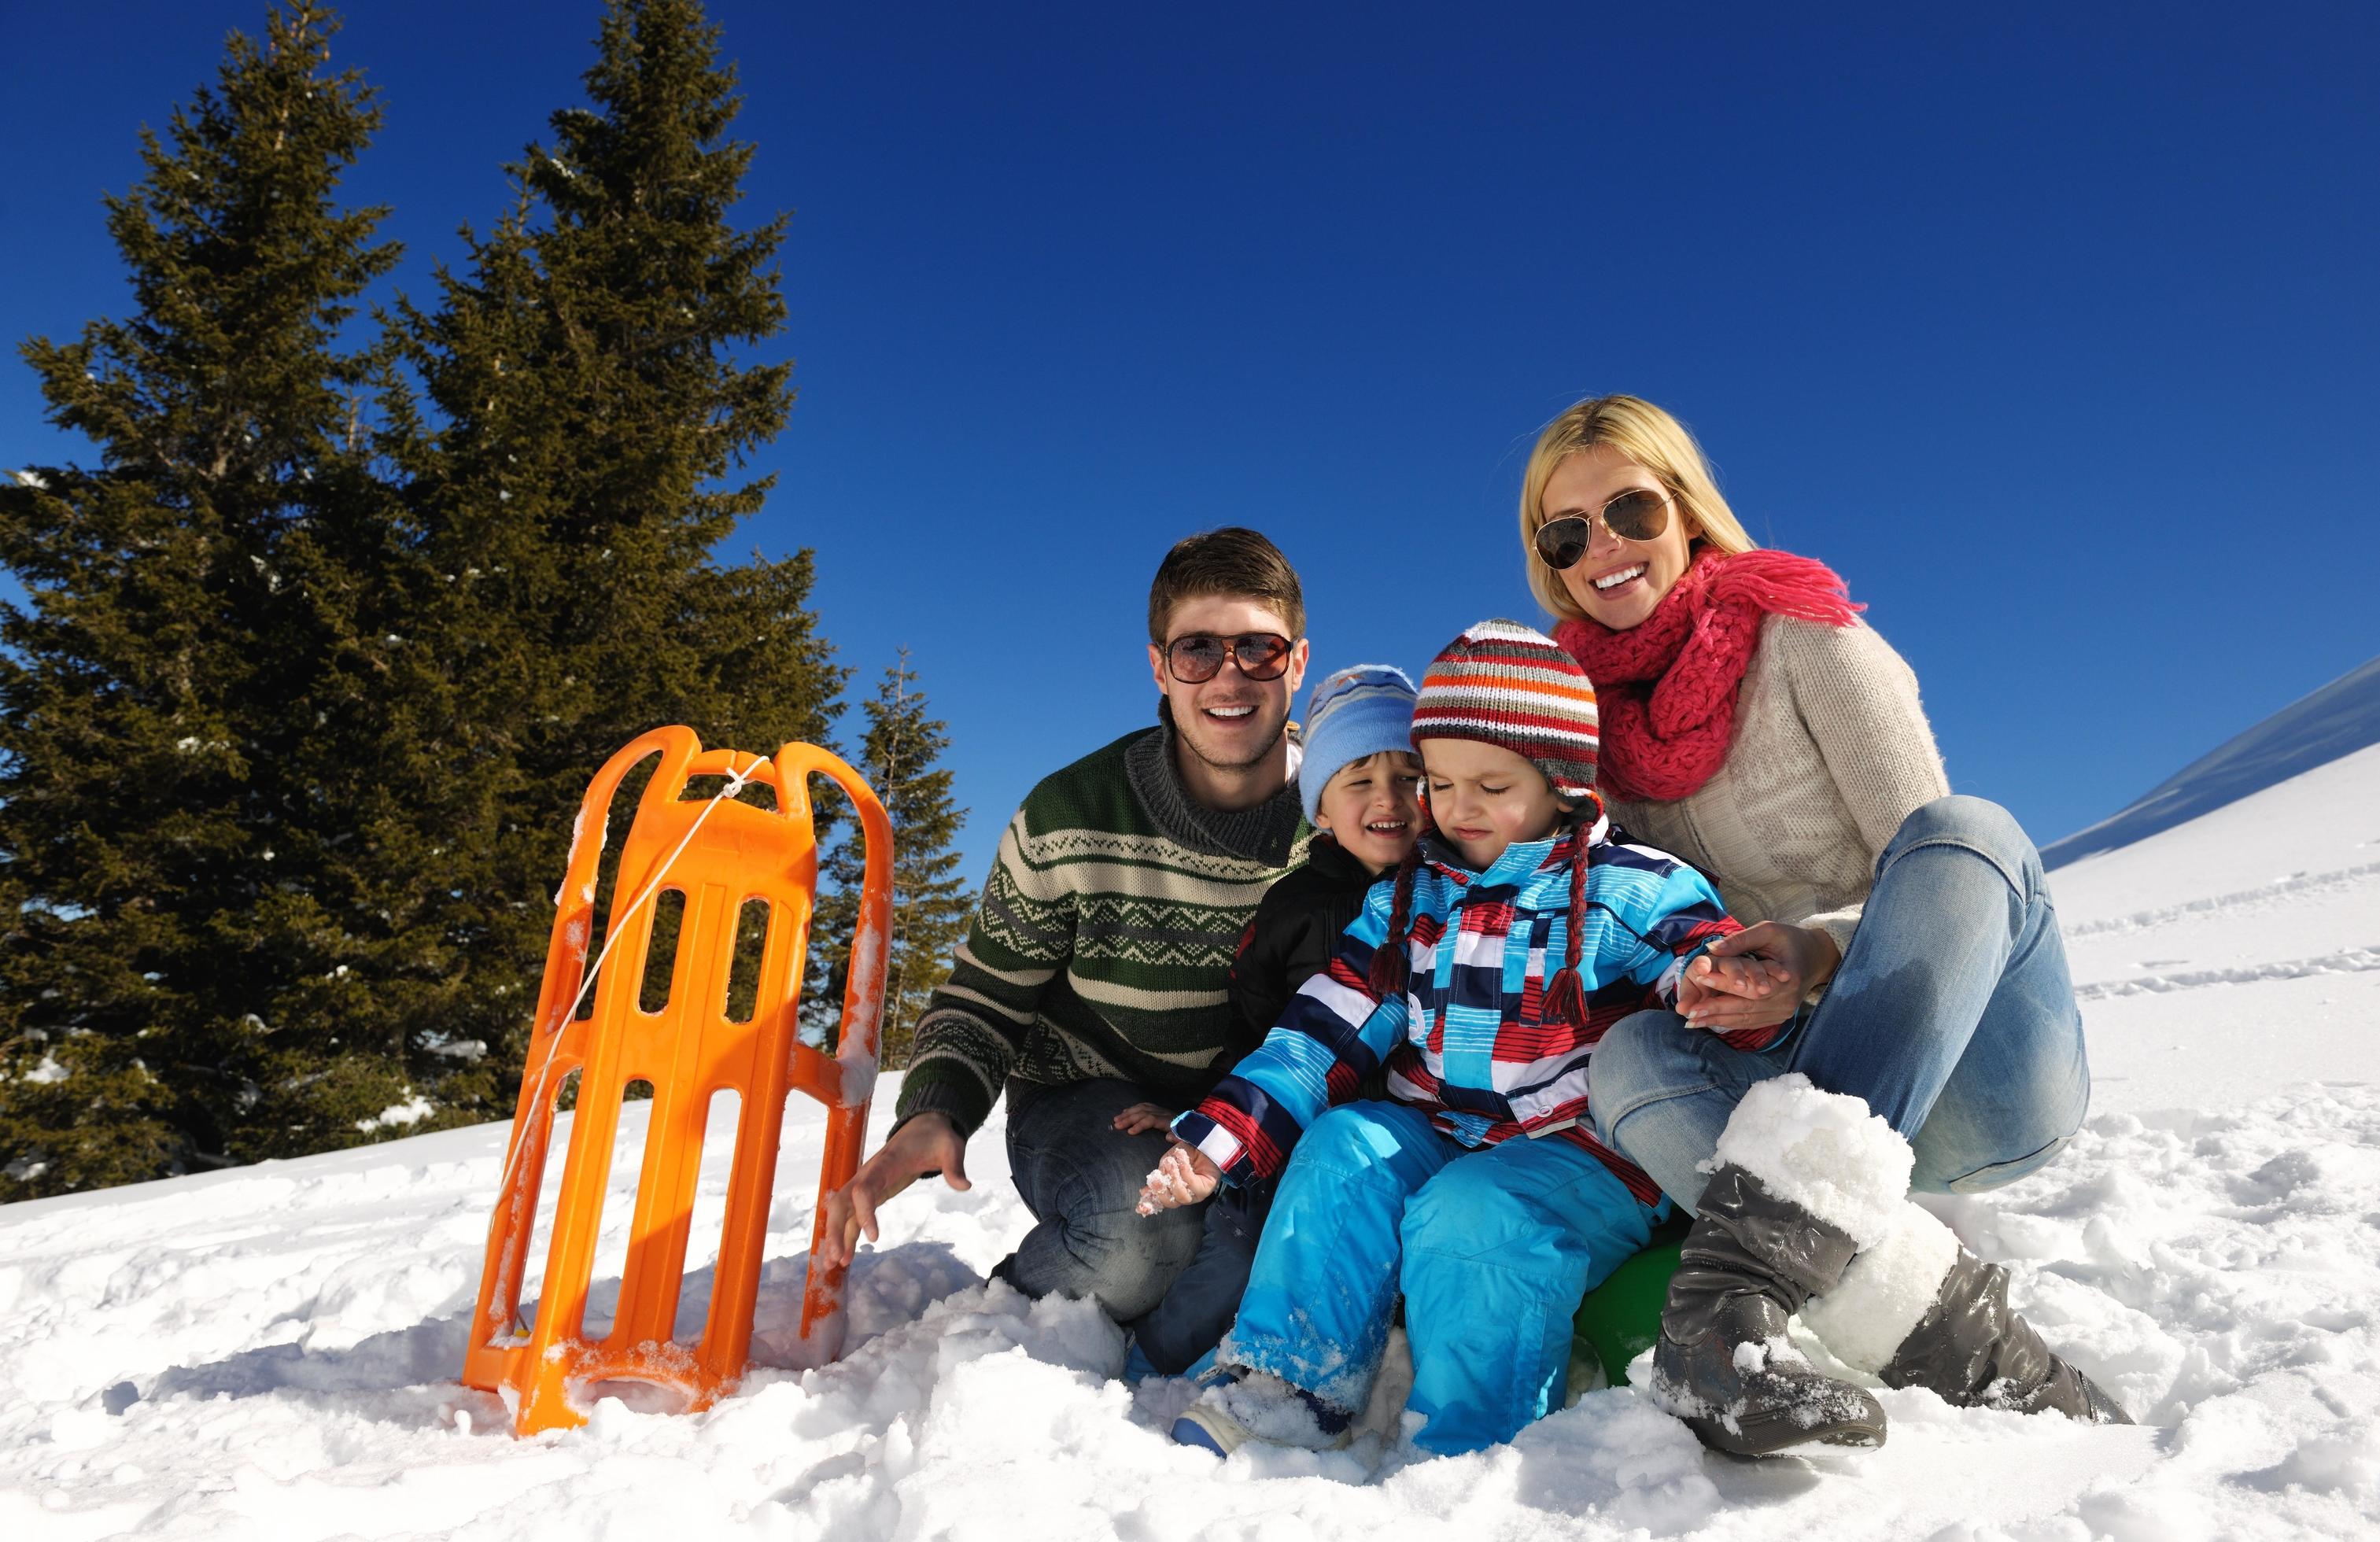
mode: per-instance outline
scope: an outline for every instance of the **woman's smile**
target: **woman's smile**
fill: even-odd
[[[1603,599],[1613,600],[1625,598],[1640,587],[1649,565],[1642,561],[1631,561],[1589,577],[1589,582]]]
[[[1689,567],[1696,528],[1682,502],[1671,497],[1669,520],[1658,534],[1639,541],[1615,536],[1605,520],[1590,512],[1603,510],[1612,500],[1638,488],[1658,494],[1668,492],[1656,473],[1631,461],[1609,445],[1599,444],[1571,455],[1557,466],[1546,482],[1538,516],[1545,521],[1576,514],[1589,516],[1589,546],[1579,563],[1557,574],[1571,600],[1585,616],[1613,630],[1626,630],[1644,621]]]

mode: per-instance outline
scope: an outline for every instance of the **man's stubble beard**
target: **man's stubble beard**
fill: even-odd
[[[1245,772],[1259,765],[1278,748],[1287,731],[1288,720],[1285,714],[1277,724],[1273,735],[1246,760],[1239,762],[1218,759],[1204,749],[1194,734],[1181,723],[1180,715],[1176,714],[1177,737],[1192,755],[1208,767],[1223,771]]]

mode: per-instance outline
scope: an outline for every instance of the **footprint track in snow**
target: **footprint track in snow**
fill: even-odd
[[[2322,873],[2299,873],[2251,889],[2119,916],[2063,925],[2060,929],[2068,940],[2149,929],[2180,920],[2230,911],[2260,911],[2279,905],[2309,902],[2329,902],[2352,890],[2380,887],[2380,861]]]
[[[2080,984],[2075,989],[2076,1001],[2084,1002],[2147,992],[2168,992],[2216,986],[2380,970],[2380,945],[2372,945],[2310,958],[2192,971],[2119,981]]]

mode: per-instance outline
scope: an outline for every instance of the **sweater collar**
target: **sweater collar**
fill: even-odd
[[[1227,811],[1209,808],[1195,800],[1182,783],[1175,759],[1175,733],[1166,703],[1160,698],[1159,726],[1135,739],[1125,749],[1125,773],[1135,797],[1164,836],[1189,849],[1278,867],[1289,866],[1305,823],[1296,778],[1293,744],[1291,775],[1281,789],[1263,802],[1245,809]]]

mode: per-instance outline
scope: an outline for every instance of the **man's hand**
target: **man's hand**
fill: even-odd
[[[871,1243],[880,1239],[877,1207],[920,1178],[940,1174],[953,1190],[964,1191],[971,1186],[963,1168],[965,1142],[948,1115],[926,1111],[909,1120],[861,1167],[847,1184],[827,1196],[825,1226],[819,1244],[820,1262],[829,1268],[847,1266],[856,1255],[857,1240],[863,1232]]]
[[[1142,1102],[1131,1106],[1115,1116],[1111,1126],[1121,1133],[1133,1134],[1169,1130],[1175,1113],[1153,1103]]]
[[[1190,1146],[1177,1141],[1164,1155],[1158,1167],[1148,1174],[1135,1208],[1138,1214],[1146,1216],[1210,1198],[1220,1183],[1221,1172],[1212,1160]]]
[[[1782,1023],[1794,1014],[1806,993],[1830,977],[1840,960],[1832,938],[1821,929],[1764,921],[1712,943],[1704,955],[1688,967],[1681,980],[1677,1006],[1689,1026],[1718,1032],[1765,1027]]]

